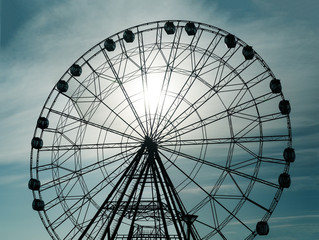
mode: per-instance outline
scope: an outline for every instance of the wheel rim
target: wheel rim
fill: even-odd
[[[53,239],[78,238],[85,229],[122,174],[130,166],[142,144],[146,144],[144,156],[150,155],[151,144],[147,144],[149,137],[156,146],[156,152],[161,160],[155,159],[158,163],[149,167],[158,167],[158,174],[145,171],[146,178],[152,179],[151,173],[155,174],[153,180],[168,174],[183,205],[175,211],[198,216],[189,228],[194,239],[234,239],[237,235],[231,234],[231,229],[242,232],[241,238],[251,239],[258,234],[255,229],[257,222],[250,224],[252,218],[267,222],[277,204],[283,189],[274,177],[288,172],[290,163],[283,159],[282,153],[286,147],[291,148],[291,131],[289,114],[281,113],[277,103],[285,98],[281,91],[273,93],[269,87],[270,81],[276,78],[263,59],[255,51],[252,60],[240,53],[248,44],[237,38],[236,46],[228,49],[223,40],[229,33],[213,26],[194,22],[195,29],[185,32],[188,21],[171,21],[175,27],[174,32],[165,32],[165,20],[141,25],[130,28],[135,37],[132,41],[123,39],[124,30],[108,38],[112,47],[107,47],[104,40],[97,44],[78,59],[72,66],[73,72],[68,71],[59,79],[69,84],[67,89],[54,86],[39,116],[50,120],[49,127],[36,127],[34,136],[43,139],[43,147],[31,147],[31,178],[41,180],[41,189],[33,191],[34,198],[43,200],[45,204],[44,210],[38,213]],[[97,230],[88,231],[85,237],[92,240],[104,233],[106,220],[102,217],[93,223]],[[173,204],[174,200],[169,201],[152,195],[166,190],[156,190],[154,181],[148,189],[154,202],[163,201],[163,206]],[[172,230],[171,236],[187,234],[186,225],[179,230]],[[136,165],[136,174],[141,170],[148,160],[141,160],[140,165]],[[124,215],[123,226],[130,226],[130,218]],[[268,196],[261,200],[258,191],[265,191]],[[142,225],[135,222],[134,235]],[[174,225],[174,221],[167,218],[167,226]],[[120,229],[117,238],[124,234],[125,227]],[[123,193],[124,198],[129,198],[129,193]],[[165,234],[156,228],[157,234]],[[123,194],[119,187],[118,196]]]

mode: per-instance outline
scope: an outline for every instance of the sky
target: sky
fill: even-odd
[[[290,115],[292,124],[293,142],[297,157],[290,170],[292,181],[291,187],[285,191],[270,221],[271,227],[270,234],[265,239],[275,240],[316,239],[319,233],[319,150],[318,146],[319,132],[318,84],[319,74],[319,57],[317,53],[319,36],[319,19],[317,15],[319,4],[318,0],[238,0],[169,0],[156,1],[128,0],[73,0],[68,1],[46,0],[1,0],[0,10],[1,18],[0,85],[0,126],[1,130],[0,159],[0,236],[4,239],[22,239],[45,240],[49,237],[37,213],[31,209],[32,193],[26,188],[30,175],[29,165],[30,153],[30,143],[41,108],[54,85],[71,63],[97,42],[119,31],[141,23],[165,19],[180,19],[198,21],[219,27],[234,34],[248,43],[262,56],[276,76],[281,79],[285,96],[291,102],[292,110]]]

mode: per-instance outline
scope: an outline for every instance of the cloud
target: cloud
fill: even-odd
[[[319,219],[319,214],[310,215],[310,214],[308,215],[300,215],[290,216],[280,217],[276,217],[272,218],[273,223],[274,222],[291,221],[297,219],[304,220],[309,219],[307,220],[312,219]]]
[[[315,214],[311,215],[299,215],[280,217],[271,217],[269,221],[269,223],[273,225],[272,228],[281,228],[285,227],[289,225],[294,225],[294,224],[290,222],[296,222],[296,220],[301,222],[306,221],[310,221],[317,222],[315,221],[319,220],[319,216],[318,214]],[[258,219],[250,219],[244,222],[247,224],[254,224],[260,220]],[[229,224],[233,225],[239,225],[242,223],[235,221]]]
[[[273,237],[274,235],[274,238],[269,238],[272,239],[283,239],[281,238],[276,238],[276,236],[281,237],[285,237],[285,232],[288,231],[292,234],[290,235],[293,236],[297,239],[312,239],[319,234],[319,215],[313,214],[315,215],[299,215],[283,217],[275,217],[270,219],[269,224],[271,224],[271,232]]]
[[[20,185],[21,180],[24,180],[26,176],[25,174],[11,174],[13,175],[5,176],[1,176],[0,179],[0,186],[6,186],[10,185],[11,187],[16,184],[19,183]]]

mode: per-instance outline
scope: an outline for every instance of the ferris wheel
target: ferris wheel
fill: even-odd
[[[31,143],[30,177],[29,186],[35,196],[31,207],[38,212],[45,227],[52,239],[252,239],[259,235],[267,235],[269,231],[268,221],[276,206],[284,189],[290,186],[289,166],[296,159],[292,143],[289,101],[284,98],[281,83],[253,47],[226,31],[204,23],[177,20],[144,23],[119,32],[101,41],[86,52],[71,65],[51,91],[40,113]]]

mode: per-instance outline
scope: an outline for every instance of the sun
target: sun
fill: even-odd
[[[147,80],[143,80],[143,83],[140,79],[140,86],[141,90],[138,94],[138,99],[134,104],[135,107],[137,111],[138,112],[150,115],[155,115],[157,111],[159,111],[161,107],[164,102],[164,93],[162,88],[163,84],[163,80],[164,76],[160,74],[151,74],[153,75],[149,76]]]

